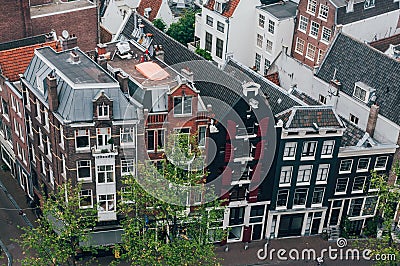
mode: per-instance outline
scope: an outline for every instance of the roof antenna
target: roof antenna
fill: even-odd
[[[336,78],[337,68],[334,69],[333,79],[331,80],[336,80]]]

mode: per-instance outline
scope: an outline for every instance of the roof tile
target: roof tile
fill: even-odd
[[[236,9],[240,1],[241,0],[230,0],[223,9],[222,15],[226,17],[231,17]],[[215,0],[209,0],[205,7],[211,10],[215,10],[214,9]]]
[[[144,16],[144,12],[146,8],[151,8],[151,10],[149,14],[149,20],[151,21],[155,19],[158,13],[162,3],[162,0],[141,0],[137,10],[142,16]]]

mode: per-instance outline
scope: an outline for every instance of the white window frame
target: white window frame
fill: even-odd
[[[111,129],[112,128],[96,128],[96,145],[98,149],[106,149],[110,148],[109,140],[112,138]],[[103,145],[100,145],[100,141],[103,142]]]
[[[321,158],[332,158],[333,153],[335,146],[335,140],[327,140],[323,142],[321,153]],[[330,149],[325,147],[329,147],[329,146],[333,147],[331,148],[331,152],[329,153],[324,153],[324,149],[328,150]]]
[[[322,206],[322,202],[323,203],[326,190],[326,188],[324,187],[314,187],[312,198],[311,200],[311,204],[313,207],[318,206]],[[322,195],[321,202],[317,203],[313,203],[314,195],[316,189],[322,189]]]
[[[308,43],[307,46],[306,54],[305,57],[310,60],[314,62],[315,60],[316,48],[317,47],[310,43]],[[312,51],[313,49],[313,53]]]
[[[316,183],[321,184],[326,184],[329,174],[330,168],[330,164],[320,164],[318,168],[316,180]]]
[[[310,182],[312,175],[313,169],[313,165],[300,165],[298,169],[297,180],[297,185],[310,184]],[[306,174],[307,173],[309,174]]]
[[[358,125],[359,121],[359,117],[358,117],[355,115],[351,113],[350,112],[349,118],[350,122],[356,125]]]
[[[257,47],[262,48],[263,44],[263,37],[262,35],[257,33],[256,39],[256,43]]]
[[[285,144],[283,156],[283,160],[294,160],[296,156],[297,148],[297,142],[286,142]],[[291,156],[289,156],[292,151],[293,153],[293,155]]]
[[[327,21],[328,16],[329,12],[329,6],[322,4],[321,3],[319,9],[318,18],[320,18],[322,20]]]
[[[135,128],[133,127],[121,127],[120,130],[120,145],[123,146],[135,146]],[[125,141],[125,138],[128,138],[129,140],[129,136],[131,137],[131,141]]]
[[[292,178],[293,170],[293,166],[282,166],[281,169],[279,181],[279,186],[281,187],[286,186],[290,186]]]
[[[304,40],[298,37],[297,36],[295,48],[295,52],[302,55],[304,54],[305,42]],[[299,48],[302,47],[301,51],[300,52]]]
[[[352,193],[360,193],[364,192],[364,189],[366,181],[366,176],[357,176],[355,177],[354,177],[352,189]],[[356,182],[356,179],[360,179],[361,177],[363,180],[363,184],[361,189],[359,189],[355,190],[354,186]]]
[[[102,213],[109,212],[115,212],[116,210],[116,195],[112,193],[110,194],[98,194],[97,196],[98,208],[98,212]],[[102,210],[102,208],[100,204],[101,202],[105,202],[105,209]],[[101,197],[105,197],[105,199],[100,199]],[[113,197],[110,197],[111,196]]]
[[[320,64],[322,60],[324,55],[325,55],[325,51],[321,49],[318,49],[317,62],[317,64]],[[326,98],[325,100],[325,105],[326,103]]]
[[[279,189],[277,193],[276,204],[276,209],[285,209],[287,207],[289,195],[290,194],[290,190],[288,189]],[[286,191],[286,204],[284,205],[279,205],[278,207],[278,201],[280,193],[278,193],[282,191]]]
[[[135,160],[133,159],[121,159],[121,176],[124,176],[135,175]],[[124,169],[125,168],[131,169],[131,171],[125,172]]]
[[[308,196],[309,192],[309,188],[296,188],[293,193],[293,208],[304,207],[307,203]],[[299,190],[305,190],[307,191],[306,194],[304,202],[304,204],[295,204],[295,199],[296,191]]]
[[[328,28],[324,26],[322,28],[321,41],[326,44],[329,44],[330,41],[332,36],[332,31]]]
[[[359,158],[357,165],[357,170],[355,171],[360,172],[368,172],[371,160],[371,158]],[[362,160],[368,160],[368,162],[366,168],[360,168],[360,161]]]
[[[92,180],[92,175],[91,160],[80,160],[76,162],[77,172],[77,181],[80,182],[91,182]],[[89,168],[89,177],[80,177],[79,174],[79,168],[82,167]],[[84,166],[80,165],[84,162],[89,164]],[[65,166],[64,164],[63,167]]]
[[[85,151],[90,150],[90,132],[87,128],[86,130],[75,130],[75,147],[76,151]],[[88,139],[88,146],[86,147],[78,147],[77,144],[77,137],[84,137],[85,135]]]
[[[92,189],[82,189],[79,193],[79,208],[82,209],[86,209],[93,208],[93,193]],[[81,206],[81,198],[83,197],[90,197],[91,204],[87,206]],[[89,192],[88,195],[83,195],[83,192]]]
[[[333,194],[338,195],[342,195],[347,194],[347,190],[349,182],[349,178],[347,177],[341,177],[337,178],[335,186],[335,193]],[[345,179],[346,181],[346,187],[344,191],[339,191],[338,193],[337,189],[339,181],[339,180],[343,180]]]
[[[388,156],[378,156],[375,161],[374,170],[386,170],[386,168],[388,160]],[[379,158],[386,158],[385,165],[384,167],[378,168],[377,169],[377,165]]]
[[[344,159],[340,161],[339,170],[339,174],[346,173],[351,173],[353,164],[353,159]],[[341,167],[343,163],[344,162],[346,161],[351,161],[350,167],[349,170],[341,170]]]
[[[308,24],[309,20],[307,17],[300,15],[299,25],[298,26],[298,30],[304,33],[308,32],[307,31]]]
[[[273,21],[270,19],[269,18],[268,25],[268,32],[273,35],[274,35],[275,31],[275,27],[276,25],[275,21]]]
[[[115,172],[115,166],[112,164],[107,164],[105,165],[97,165],[96,170],[96,183],[99,184],[111,184],[115,183],[116,179]],[[104,182],[99,182],[99,175],[100,173],[104,173]],[[108,173],[112,173],[112,181],[108,181]],[[111,167],[111,170],[107,169],[107,167]],[[104,167],[104,170],[101,169],[101,167]]]
[[[314,21],[311,21],[311,25],[309,35],[310,36],[315,39],[318,39],[320,24]]]
[[[97,105],[97,109],[98,119],[108,119],[110,116],[110,106],[108,104],[102,103],[101,105]]]
[[[364,102],[366,101],[367,95],[368,92],[364,89],[361,87],[357,85],[355,85],[353,95],[355,98]]]
[[[206,146],[207,130],[207,126],[205,125],[201,126],[199,126],[198,129],[198,146],[202,148],[204,148]],[[201,131],[200,128],[204,129],[204,136],[202,136],[200,135]],[[164,137],[165,139],[165,135],[164,133]]]
[[[174,116],[185,116],[192,115],[193,111],[193,99],[194,97],[190,95],[185,95],[187,96],[177,96],[173,97],[173,102]],[[185,111],[185,102],[188,100],[186,99],[190,99],[190,113],[186,112]],[[181,98],[181,103],[176,106],[175,105],[175,99],[178,99],[176,98]],[[179,110],[180,108],[180,113],[176,113],[176,110]]]
[[[302,148],[301,159],[302,160],[307,160],[314,159],[315,157],[318,144],[318,142],[316,141],[305,141],[303,144]],[[313,154],[311,155],[304,155],[302,154],[306,151],[304,151],[306,147],[306,144],[308,147],[308,144],[313,145],[310,143],[314,143]]]
[[[266,40],[266,52],[270,54],[272,54],[273,48],[273,42],[271,40],[267,39]]]
[[[307,9],[307,13],[312,14],[310,15],[315,15],[317,6],[317,2],[314,0],[308,0]]]
[[[261,14],[259,14],[258,26],[262,28],[266,27],[265,26],[265,16]]]

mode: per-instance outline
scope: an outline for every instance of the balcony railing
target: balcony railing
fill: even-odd
[[[164,114],[149,114],[147,119],[147,123],[148,125],[155,124],[160,124],[164,123],[167,119],[167,115],[169,114],[165,113],[166,114],[162,113]]]

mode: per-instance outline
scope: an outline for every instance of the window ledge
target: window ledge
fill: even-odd
[[[91,152],[91,151],[90,147],[86,148],[76,148],[76,152],[79,153],[84,153]]]
[[[279,187],[289,187],[292,185],[289,183],[281,183],[280,182]]]
[[[348,193],[344,192],[335,192],[334,195],[345,195]]]
[[[310,185],[310,181],[306,181],[308,182],[296,182],[296,186],[301,186]]]
[[[327,180],[323,181],[316,181],[316,183],[314,184],[319,185],[327,184]]]
[[[368,169],[361,169],[356,171],[358,173],[364,172],[368,172]]]
[[[120,147],[123,148],[135,148],[136,146],[134,142],[130,143],[120,143]]]
[[[301,161],[315,160],[315,156],[302,156],[300,160]]]
[[[325,22],[327,22],[327,18],[320,17],[319,14],[317,18]]]
[[[306,13],[311,15],[314,16],[315,16],[315,13],[311,13],[313,12],[307,10]]]
[[[342,174],[347,174],[351,173],[351,169],[350,171],[340,171],[337,173]]]
[[[333,158],[332,154],[328,155],[321,155],[321,159],[329,159]]]
[[[295,157],[283,157],[283,161],[288,161],[295,160]]]

